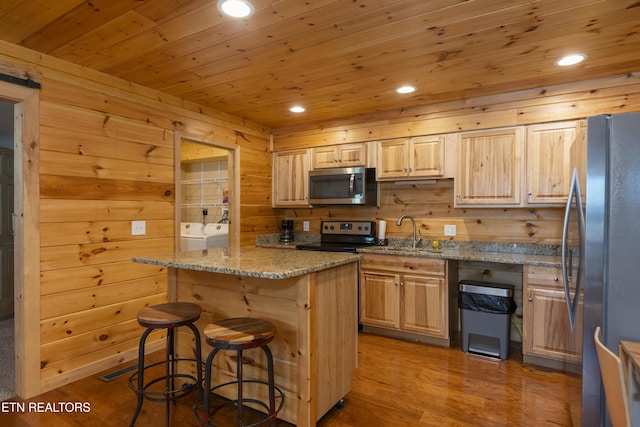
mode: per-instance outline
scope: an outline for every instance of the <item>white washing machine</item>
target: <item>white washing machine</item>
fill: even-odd
[[[200,223],[181,223],[181,234],[180,245],[181,251],[201,250],[211,248],[224,248],[228,247],[228,224],[207,224],[206,226]]]

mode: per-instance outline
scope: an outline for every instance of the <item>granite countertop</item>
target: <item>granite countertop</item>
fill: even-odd
[[[547,255],[520,253],[498,252],[464,248],[443,249],[437,251],[430,249],[394,248],[383,246],[373,246],[360,249],[358,249],[358,253],[367,254],[380,254],[427,257],[441,259],[447,259],[467,261],[489,262],[511,264],[551,266],[556,267],[561,265],[561,257],[557,255]]]
[[[430,246],[431,241],[421,242],[418,248],[412,249],[409,239],[390,238],[387,246],[370,246],[359,248],[357,253],[364,254],[380,254],[410,256],[468,261],[491,262],[509,264],[534,265],[557,267],[561,266],[561,249],[558,245],[535,244],[483,242],[471,242],[442,240],[438,242],[439,249],[435,250]],[[256,245],[260,247],[286,249],[286,250],[295,249],[296,244],[310,242],[319,240],[319,236],[313,235],[300,235],[300,239],[290,243],[280,243],[277,235],[267,235],[256,238]]]
[[[357,261],[361,255],[345,253],[294,251],[282,249],[271,249],[256,247],[242,247],[235,250],[218,248],[205,250],[183,252],[172,254],[133,257],[133,262],[193,270],[234,275],[273,279],[283,279],[298,276]]]

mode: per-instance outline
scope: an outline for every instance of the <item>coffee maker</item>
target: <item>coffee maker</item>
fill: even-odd
[[[288,243],[293,242],[293,220],[282,220],[280,236],[280,242],[284,243]]]

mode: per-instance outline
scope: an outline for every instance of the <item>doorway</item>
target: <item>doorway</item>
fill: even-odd
[[[237,248],[240,242],[239,217],[240,196],[239,189],[239,149],[236,145],[223,143],[199,136],[176,132],[175,140],[176,212],[176,251],[206,248],[198,246],[210,244],[214,247]],[[193,237],[183,238],[187,234],[191,236],[196,233],[186,233],[185,226],[202,230],[207,229],[205,242]],[[227,236],[224,242],[218,236],[208,235],[210,229],[221,229],[220,233],[226,232]]]
[[[229,150],[204,144],[182,140],[180,147],[181,154],[180,171],[180,227],[181,231],[180,242],[181,251],[228,247],[229,205]]]
[[[14,344],[15,340],[14,313],[14,224],[13,216],[14,212],[14,104],[0,99],[0,402],[15,395],[15,355]]]
[[[13,122],[12,153],[13,186],[11,190],[13,198],[12,212],[5,227],[12,233],[13,255],[12,273],[13,279],[13,313],[14,357],[6,364],[14,366],[14,390],[16,395],[25,400],[41,393],[40,372],[40,237],[39,233],[40,213],[39,184],[39,89],[0,81],[0,102],[8,104],[10,118]]]

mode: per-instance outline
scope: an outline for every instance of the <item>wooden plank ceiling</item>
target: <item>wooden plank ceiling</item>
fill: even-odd
[[[640,70],[640,4],[639,0],[254,0],[255,15],[239,20],[220,15],[214,0],[4,0],[0,1],[0,39],[117,76],[133,82],[272,127],[327,120],[432,103],[620,74]],[[580,65],[561,69],[553,64],[559,56],[573,52],[587,53],[588,59]],[[415,85],[418,91],[408,95],[397,95],[393,89],[402,84]],[[289,106],[301,104],[308,110],[299,116],[288,111]]]

